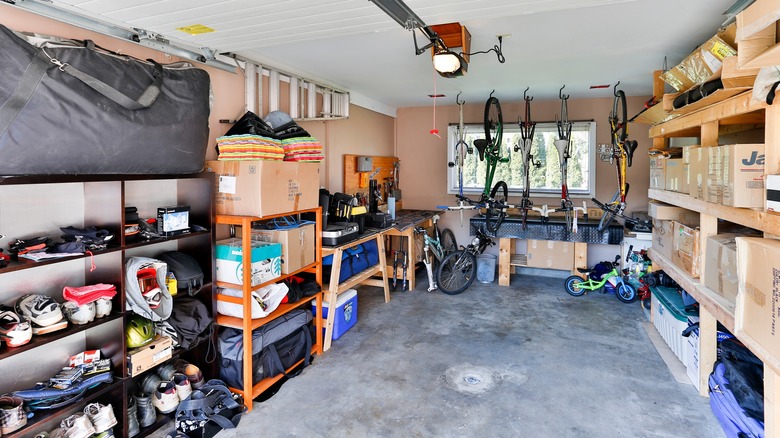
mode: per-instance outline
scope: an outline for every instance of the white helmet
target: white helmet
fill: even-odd
[[[64,311],[66,316],[71,323],[79,325],[88,323],[94,321],[96,314],[96,307],[94,301],[80,306],[74,301],[66,301],[63,305]]]
[[[95,318],[102,318],[109,315],[112,309],[112,303],[111,299],[107,298],[100,298],[95,301],[95,309],[96,313]]]

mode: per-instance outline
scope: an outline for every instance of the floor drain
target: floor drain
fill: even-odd
[[[453,389],[462,393],[475,394],[483,393],[492,389],[500,382],[501,376],[489,368],[470,365],[459,365],[452,367],[445,372],[444,379],[447,385]]]
[[[465,382],[469,384],[470,385],[476,385],[480,383],[481,383],[482,379],[479,378],[479,377],[471,375],[464,377]]]

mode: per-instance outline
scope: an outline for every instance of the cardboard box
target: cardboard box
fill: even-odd
[[[766,175],[766,202],[765,207],[766,211],[773,212],[780,212],[780,175]]]
[[[737,263],[736,256],[736,238],[741,235],[731,233],[729,234],[718,234],[707,238],[705,270],[702,275],[704,285],[719,295],[734,303],[736,300],[738,289]]]
[[[691,164],[691,151],[697,148],[698,148],[702,147],[698,145],[692,145],[690,146],[683,146],[682,149],[683,153],[682,154],[683,163],[686,164]]]
[[[738,56],[731,56],[723,59],[723,64],[721,78],[724,88],[753,87],[757,75],[759,71],[759,68],[751,69],[740,69],[738,66]]]
[[[719,146],[722,166],[721,180],[719,180],[722,204],[734,207],[753,208],[764,208],[764,144],[738,144],[736,145]]]
[[[673,247],[673,221],[667,220],[659,220],[653,219],[652,242],[652,250],[665,257],[670,261],[672,257]]]
[[[740,42],[768,27],[774,25],[776,21],[780,20],[780,4],[775,0],[757,0],[738,14],[736,17],[737,27],[736,40]]]
[[[728,170],[722,159],[722,153],[723,149],[719,147],[705,147],[708,156],[707,161],[707,185],[704,200],[709,202],[721,204],[723,200],[722,188],[723,174]]]
[[[127,355],[128,372],[130,377],[136,376],[171,358],[173,349],[172,344],[172,338],[165,336],[159,336],[149,344],[140,348],[128,350]]]
[[[677,221],[689,225],[698,225],[700,216],[698,212],[693,211],[661,202],[656,200],[651,200],[648,205],[648,215],[654,219],[658,220]]]
[[[735,322],[735,335],[767,364],[771,365],[777,373],[780,368],[780,295],[780,241],[774,239],[737,237],[737,252],[739,287],[734,318]]]
[[[693,278],[699,278],[700,274],[700,260],[701,256],[700,245],[700,234],[698,228],[694,228],[678,222],[674,221],[672,233],[673,235],[673,247],[671,261],[677,266]]]
[[[670,191],[681,192],[684,184],[683,180],[686,178],[684,174],[684,167],[683,158],[677,159],[668,159],[666,165],[665,182],[666,190]]]
[[[572,270],[574,266],[574,242],[542,240],[529,240],[527,250],[527,266],[535,268],[555,269],[564,270]]]
[[[263,242],[280,243],[282,248],[281,261],[282,274],[289,274],[298,270],[314,262],[315,258],[315,228],[314,224],[307,224],[294,229],[284,230],[266,230],[252,229],[252,239]]]
[[[648,188],[654,189],[665,190],[666,188],[665,173],[667,158],[659,156],[650,157],[650,187]]]
[[[707,148],[701,147],[690,149],[690,157],[689,174],[688,178],[689,182],[689,194],[693,197],[697,199],[705,200],[708,192],[708,157]]]
[[[251,244],[251,285],[255,286],[281,276],[281,256],[282,252],[281,245],[277,243],[267,243],[254,240]],[[237,285],[243,285],[243,260],[241,239],[237,238],[216,241],[216,280]]]
[[[217,214],[255,216],[266,216],[291,212],[299,210],[315,208],[319,206],[319,163],[303,163],[257,160],[259,161],[206,161],[207,170],[216,173],[215,205]]]
[[[738,29],[737,36],[737,42],[739,46],[738,57],[737,63],[740,68],[749,68],[762,67],[759,65],[751,65],[751,61],[775,45],[777,41],[777,29],[776,20],[772,20],[769,16],[762,17],[757,20],[751,25],[745,23],[747,9],[737,16]]]
[[[694,85],[706,82],[716,72],[721,68],[723,59],[737,54],[736,50],[719,37],[715,35],[695,50],[679,64],[661,75],[661,79],[673,87],[676,91],[685,91]]]

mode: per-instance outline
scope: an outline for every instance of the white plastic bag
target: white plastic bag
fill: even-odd
[[[780,67],[776,66],[772,66],[766,67],[760,69],[755,81],[754,84],[752,95],[753,100],[758,103],[765,103],[768,94],[776,82],[780,81]]]
[[[252,292],[251,309],[252,319],[256,319],[266,317],[276,309],[287,294],[288,290],[288,286],[284,283],[278,283],[269,285]],[[223,315],[239,318],[243,318],[243,305],[217,300],[217,312]],[[221,295],[236,297],[243,297],[243,291],[239,289],[222,288],[218,288],[217,293]]]

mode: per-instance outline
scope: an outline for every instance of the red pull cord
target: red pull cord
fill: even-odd
[[[90,256],[90,272],[93,272],[95,269],[96,271],[96,266],[94,262],[94,254],[90,251],[88,250],[84,252]]]
[[[435,69],[432,69],[433,75],[433,119],[432,128],[429,133],[438,137],[441,139],[438,129],[435,128],[436,118],[436,101],[437,97],[436,84],[436,73]]]

